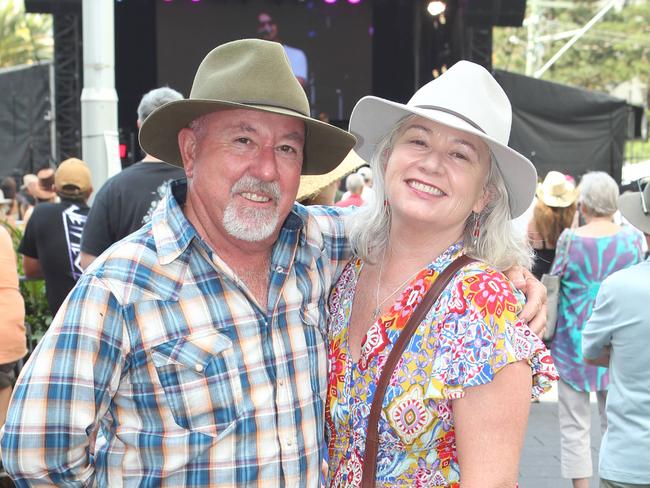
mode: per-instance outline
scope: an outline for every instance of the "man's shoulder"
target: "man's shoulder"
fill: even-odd
[[[601,289],[611,292],[626,294],[632,290],[640,288],[650,290],[650,261],[647,260],[617,271],[606,278],[601,285]]]
[[[109,288],[120,304],[126,305],[149,300],[176,300],[178,296],[187,265],[187,261],[183,255],[167,265],[161,263],[150,223],[140,229],[112,245],[97,258],[84,273],[95,277],[103,282]]]

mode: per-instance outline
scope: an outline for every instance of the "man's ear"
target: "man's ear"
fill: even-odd
[[[184,128],[178,132],[178,144],[186,175],[189,179],[193,177],[193,170],[197,149],[197,138],[195,133],[192,129]]]

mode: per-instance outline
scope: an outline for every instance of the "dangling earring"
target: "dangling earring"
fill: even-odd
[[[474,213],[474,228],[472,234],[472,244],[474,248],[476,248],[478,243],[478,239],[480,236],[481,217],[479,213]]]

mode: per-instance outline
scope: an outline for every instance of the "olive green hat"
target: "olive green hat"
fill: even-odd
[[[189,98],[170,102],[158,108],[147,117],[140,128],[139,141],[144,151],[168,163],[183,167],[177,136],[181,129],[187,127],[194,120],[206,114],[223,110],[244,108],[289,116],[304,121],[306,129],[305,154],[301,174],[320,174],[329,172],[341,163],[356,142],[355,137],[343,130],[310,117],[309,103],[305,93],[292,71],[283,47],[279,43],[257,39],[243,39],[220,45],[207,54],[197,70]]]

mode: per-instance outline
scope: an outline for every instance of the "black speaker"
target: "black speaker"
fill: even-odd
[[[526,0],[468,0],[460,3],[464,11],[464,17],[466,25],[475,25],[510,26],[520,27],[522,25],[526,6]]]

